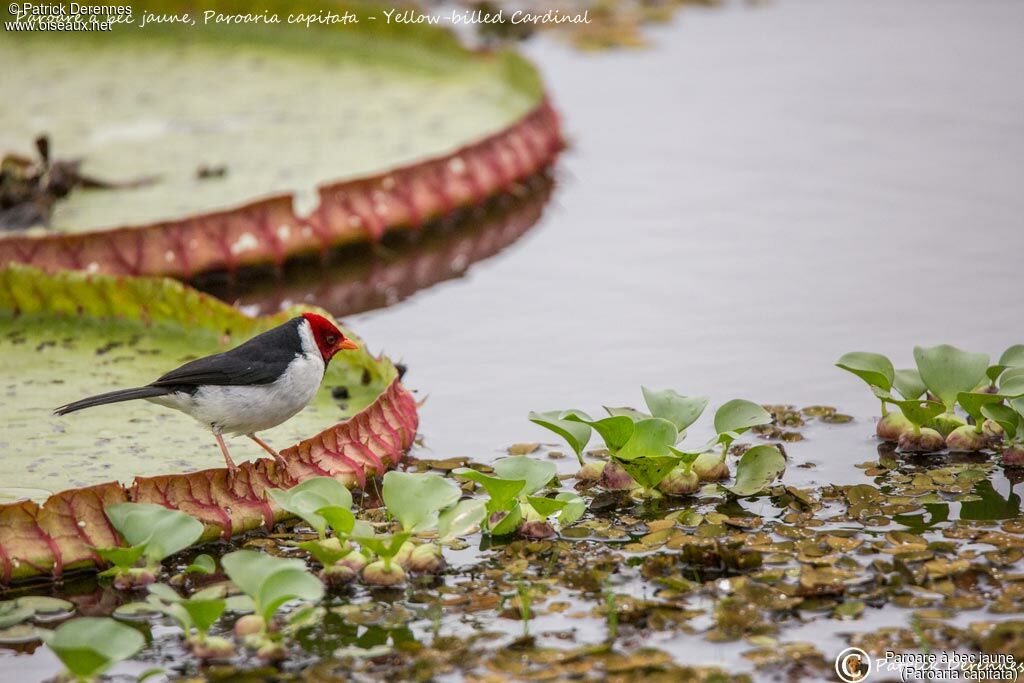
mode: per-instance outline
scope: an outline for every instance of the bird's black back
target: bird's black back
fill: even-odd
[[[200,385],[257,385],[270,384],[279,378],[295,357],[303,352],[301,339],[298,330],[305,318],[297,317],[288,322],[265,332],[228,351],[197,359],[167,373],[149,385],[153,387],[166,387],[184,391],[193,390]]]

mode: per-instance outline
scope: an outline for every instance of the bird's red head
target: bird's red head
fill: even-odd
[[[346,338],[338,328],[329,319],[314,313],[304,313],[303,318],[309,323],[313,337],[325,362],[329,361],[338,351],[358,349],[358,345],[350,339]]]

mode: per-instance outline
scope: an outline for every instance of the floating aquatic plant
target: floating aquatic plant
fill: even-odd
[[[105,507],[105,512],[112,525],[126,541],[128,547],[98,548],[94,551],[103,559],[113,564],[112,568],[104,572],[101,576],[113,576],[115,587],[124,588],[145,585],[154,582],[163,559],[190,546],[198,540],[204,531],[202,523],[185,513],[155,504],[141,503],[121,503]]]
[[[131,657],[141,650],[145,643],[143,635],[135,629],[110,618],[82,617],[64,623],[52,632],[46,631],[39,633],[42,639],[67,668],[67,672],[79,682],[93,681],[115,664]]]
[[[279,657],[283,652],[278,641],[272,637],[270,630],[275,613],[286,603],[297,600],[319,601],[324,593],[324,587],[320,580],[311,574],[301,560],[279,558],[251,550],[239,550],[222,556],[221,563],[232,583],[252,600],[254,613],[241,618],[236,622],[235,631],[247,645],[255,648],[260,656],[270,659]]]
[[[968,352],[946,344],[932,347],[914,347],[915,368],[895,370],[890,360],[881,354],[866,352],[845,353],[835,364],[863,379],[882,402],[882,417],[875,430],[880,438],[897,442],[902,450],[909,452],[932,452],[947,448],[958,451],[977,451],[990,447],[1000,440],[1001,422],[988,417],[987,412],[993,410],[1008,422],[1013,420],[998,407],[1024,393],[1024,345],[1013,345],[1001,355],[998,363],[990,366],[988,354]],[[968,424],[957,412],[958,407],[974,424]],[[890,411],[886,406],[896,406],[900,411]],[[902,400],[894,398],[893,391],[902,396]],[[926,390],[929,396],[920,400]]]
[[[551,535],[555,532],[548,524],[547,519],[555,515],[561,525],[568,525],[578,520],[585,510],[582,500],[577,494],[569,492],[559,492],[554,497],[535,495],[555,478],[556,468],[552,463],[535,460],[525,456],[513,456],[500,459],[493,464],[494,476],[468,468],[453,469],[453,475],[460,479],[471,480],[482,486],[489,496],[484,509],[486,515],[485,526],[491,535],[500,536],[510,534],[518,530],[526,535],[541,536]]]

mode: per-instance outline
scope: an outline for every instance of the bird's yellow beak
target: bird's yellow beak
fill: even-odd
[[[351,339],[345,338],[336,347],[341,350],[357,350],[359,347],[359,345]]]

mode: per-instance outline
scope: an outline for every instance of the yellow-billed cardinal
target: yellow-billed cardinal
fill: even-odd
[[[186,413],[212,430],[230,471],[236,468],[221,434],[246,435],[283,465],[281,456],[257,436],[257,432],[277,426],[297,414],[313,399],[322,381],[327,364],[338,351],[358,348],[355,342],[345,337],[333,323],[318,314],[306,313],[259,335],[231,350],[197,359],[169,372],[147,386],[109,392],[80,400],[57,408],[53,413],[60,415],[95,406],[137,399],[142,399]]]

